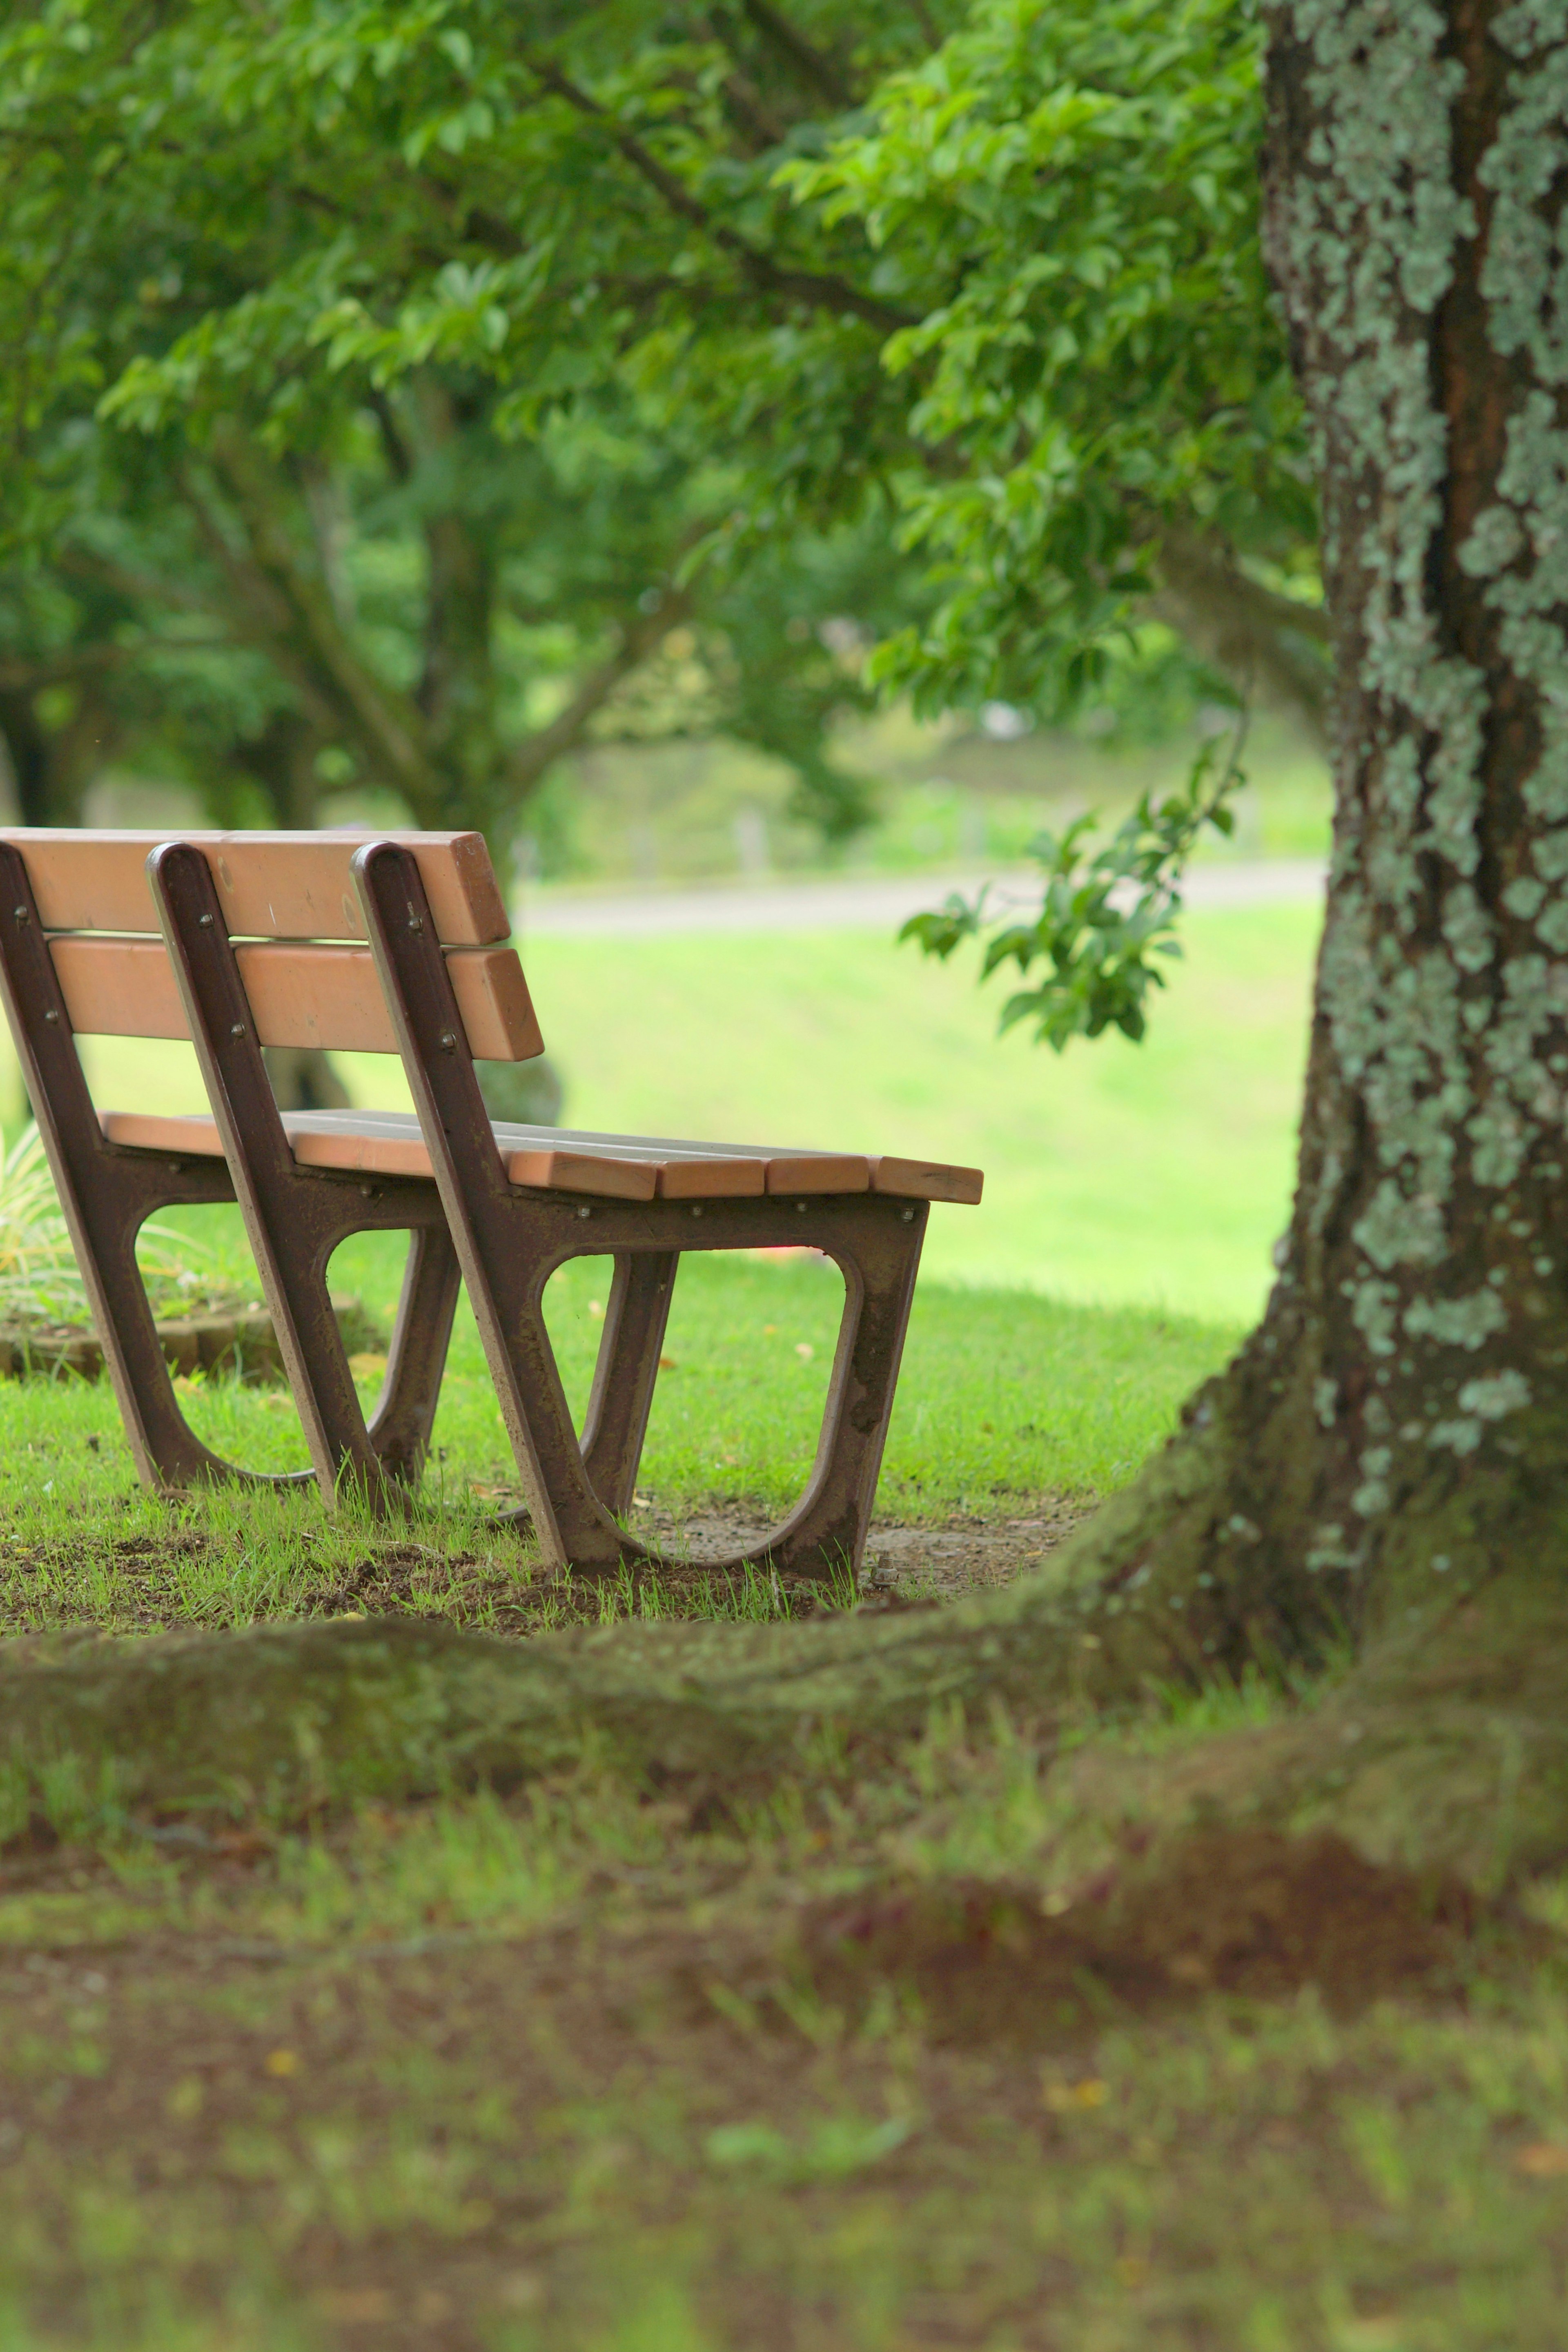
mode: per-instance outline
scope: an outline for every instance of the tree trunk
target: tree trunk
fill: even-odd
[[[1297,1651],[1345,1626],[1361,1631],[1505,1569],[1555,1571],[1568,1426],[1568,720],[1565,647],[1568,350],[1554,254],[1568,181],[1561,136],[1568,31],[1559,6],[1297,0],[1272,12],[1266,233],[1321,454],[1328,602],[1338,621],[1337,825],[1303,1111],[1298,1196],[1263,1325],[1192,1414],[1193,1493],[1159,1513],[1119,1566],[1198,1580],[1184,1612],[1210,1653],[1234,1657],[1243,1642]]]
[[[412,402],[426,465],[447,478],[447,502],[430,506],[422,516],[426,564],[424,661],[416,698],[424,720],[437,793],[420,821],[434,826],[472,824],[496,836],[491,849],[506,857],[515,817],[507,786],[505,750],[498,729],[500,684],[495,672],[493,646],[497,583],[493,520],[482,513],[465,475],[466,435],[477,420],[439,377],[428,373],[415,381]]]

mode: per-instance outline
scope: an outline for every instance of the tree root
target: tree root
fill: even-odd
[[[1184,1429],[1035,1577],[944,1609],[748,1627],[706,1622],[626,1623],[508,1643],[420,1618],[348,1619],[132,1642],[89,1637],[29,1638],[0,1646],[0,1845],[32,1812],[218,1811],[295,1818],[325,1804],[524,1780],[570,1769],[590,1756],[653,1784],[729,1790],[793,1778],[860,1774],[940,1717],[1005,1715],[1048,1752],[1066,1728],[1109,1724],[1204,1684],[1289,1666],[1298,1702],[1263,1728],[1176,1743],[1140,1761],[1136,1742],[1076,1741],[1062,1763],[1089,1811],[1131,1807],[1156,1824],[1215,1817],[1340,1831],[1373,1860],[1452,1870],[1486,1890],[1568,1853],[1568,1601],[1531,1564],[1469,1580],[1401,1578],[1353,1668],[1307,1683],[1302,1671],[1324,1663],[1331,1617],[1303,1618],[1289,1555],[1290,1496],[1271,1514],[1245,1433],[1246,1355],[1195,1398]]]
[[[1124,1703],[1138,1645],[1077,1609],[1070,1583],[1038,1581],[947,1611],[801,1626],[633,1625],[510,1643],[418,1619],[343,1620],[132,1643],[90,1638],[16,1641],[0,1656],[0,1718],[9,1761],[0,1789],[0,1844],[35,1811],[155,1815],[202,1811],[289,1818],[362,1798],[398,1799],[486,1782],[508,1786],[595,1760],[653,1784],[731,1792],[787,1778],[853,1778],[921,1732],[936,1709],[980,1722],[1001,1709],[1045,1748],[1099,1716],[1101,1696]],[[1076,1739],[1057,1767],[1087,1812],[1142,1819],[1157,1830],[1220,1819],[1339,1832],[1373,1860],[1452,1871],[1489,1893],[1568,1853],[1568,1601],[1508,1578],[1379,1638],[1352,1670],[1328,1677],[1263,1726],[1173,1742]]]

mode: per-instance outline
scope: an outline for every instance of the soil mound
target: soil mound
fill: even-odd
[[[1049,1906],[1025,1883],[969,1881],[871,1892],[847,1904],[815,1906],[802,1924],[800,1969],[821,1999],[861,2015],[882,1987],[917,1998],[928,2039],[940,2043],[1048,2040],[1102,2022],[1119,2011],[1148,2011],[1217,1990],[1275,1999],[1311,1983],[1336,2011],[1351,2011],[1414,1981],[1452,1979],[1476,1923],[1474,1900],[1460,1884],[1373,1864],[1333,1832],[1290,1837],[1270,1829],[1206,1830],[1107,1871]]]

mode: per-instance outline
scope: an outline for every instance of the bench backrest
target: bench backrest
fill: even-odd
[[[211,833],[0,828],[23,857],[71,1026],[79,1034],[184,1038],[189,1033],[175,978],[158,925],[145,866],[151,849],[172,837],[200,846],[208,858],[261,1044],[395,1054],[398,1045],[365,935],[350,863],[366,833]],[[471,1051],[477,1058],[515,1062],[542,1053],[542,1041],[515,950],[502,944],[511,929],[483,839],[475,833],[387,835],[415,853]]]

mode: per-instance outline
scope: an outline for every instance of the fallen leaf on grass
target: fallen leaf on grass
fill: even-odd
[[[362,2324],[388,2320],[394,2314],[394,2299],[386,2289],[376,2286],[327,2290],[319,2299],[325,2316],[341,2323]]]
[[[262,1830],[238,1827],[216,1832],[212,1840],[212,1852],[229,1860],[245,1861],[257,1860],[271,1853],[275,1850],[276,1840]]]
[[[293,2075],[298,2070],[300,2062],[297,2052],[287,2048],[278,2048],[269,2053],[264,2063],[266,2070],[271,2075],[281,2078]]]
[[[1090,2077],[1070,2084],[1049,2082],[1044,2086],[1043,2096],[1046,2105],[1053,2112],[1058,2113],[1098,2108],[1105,2104],[1109,2095],[1107,2085],[1101,2079]]]
[[[1531,2178],[1550,2178],[1568,2176],[1568,2143],[1543,2141],[1527,2145],[1517,2151],[1513,2159],[1515,2169]]]

